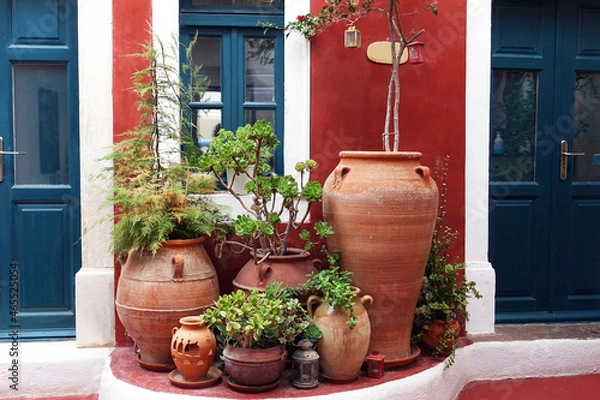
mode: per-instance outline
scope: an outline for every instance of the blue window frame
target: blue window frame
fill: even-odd
[[[190,104],[195,114],[196,135],[201,145],[207,143],[221,127],[233,131],[238,127],[262,119],[272,122],[275,132],[282,143],[284,126],[283,87],[284,35],[280,30],[272,29],[265,31],[260,22],[267,21],[283,25],[283,3],[279,0],[270,3],[262,0],[251,2],[244,0],[238,0],[234,3],[229,0],[182,0],[180,18],[180,39],[183,45],[188,45],[194,36],[198,36],[192,51],[193,63],[202,66],[201,72],[208,86],[205,95],[200,99],[196,99]],[[274,168],[277,173],[283,173],[283,153],[281,145],[274,157]]]

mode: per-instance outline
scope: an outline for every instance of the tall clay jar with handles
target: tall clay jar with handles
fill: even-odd
[[[364,306],[365,302],[372,303],[373,298],[367,295],[357,298],[353,308],[358,323],[351,330],[347,324],[350,314],[346,309],[331,306],[329,302],[316,295],[311,295],[306,302],[309,316],[313,319],[314,323],[324,335],[317,341],[317,350],[323,377],[328,380],[340,383],[348,383],[357,379],[368,352],[371,333],[371,327],[368,314]],[[313,310],[314,303],[320,305]],[[359,289],[355,288],[356,294],[360,293]]]
[[[199,316],[190,316],[179,319],[181,327],[174,327],[171,345],[171,353],[176,367],[183,378],[187,381],[199,381],[206,376],[214,359],[216,347],[216,339],[213,333],[203,324]]]
[[[353,272],[352,281],[365,292],[373,296],[373,304],[369,309],[372,330],[370,352],[376,351],[385,355],[386,367],[400,366],[415,358],[410,341],[414,312],[430,248],[433,231],[437,216],[438,189],[430,174],[429,168],[420,164],[421,152],[386,152],[342,151],[338,165],[325,181],[323,199],[324,219],[332,226],[335,233],[328,240],[329,247],[341,250],[340,266],[345,269]]]

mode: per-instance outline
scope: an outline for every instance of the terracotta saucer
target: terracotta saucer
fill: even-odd
[[[156,364],[148,363],[142,360],[141,359],[141,354],[138,353],[136,359],[139,365],[148,370],[156,372],[168,372],[173,370],[176,368],[174,364]]]
[[[236,391],[244,393],[259,393],[274,389],[280,384],[280,380],[276,380],[275,382],[263,385],[259,385],[255,386],[251,385],[243,385],[236,382],[232,379],[229,376],[226,381],[230,388]]]
[[[184,378],[177,369],[170,372],[168,376],[172,384],[179,387],[187,389],[196,389],[205,388],[214,385],[218,381],[219,381],[222,375],[222,371],[216,367],[211,366],[205,377],[198,381],[189,381]]]
[[[324,374],[321,374],[322,377],[329,382],[334,383],[338,383],[343,384],[350,383],[355,381],[359,378],[360,374],[360,373],[355,376],[346,378],[340,378],[330,377]]]
[[[411,347],[411,355],[408,357],[399,359],[391,360],[384,359],[384,365],[386,369],[388,368],[392,369],[397,368],[408,365],[414,361],[420,356],[421,352],[420,348],[413,344]]]

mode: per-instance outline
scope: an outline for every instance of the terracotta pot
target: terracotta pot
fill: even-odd
[[[249,386],[261,386],[270,384],[279,380],[283,372],[286,362],[287,352],[284,345],[262,349],[251,349],[235,347],[227,344],[223,352],[225,368],[229,375],[237,384]]]
[[[219,297],[219,288],[216,272],[203,246],[204,238],[188,240],[174,240],[164,243],[154,257],[150,252],[131,252],[121,271],[115,302],[119,317],[129,335],[139,349],[139,363],[149,369],[174,368],[170,350],[172,335],[172,328],[177,325],[181,318],[191,315],[199,315]]]
[[[281,283],[290,287],[297,287],[298,285],[307,281],[307,274],[318,271],[321,263],[319,259],[310,260],[311,254],[303,249],[290,248],[285,256],[270,256],[258,265],[251,259],[243,266],[233,281],[233,286],[238,289],[249,290],[256,288],[263,290],[273,281]]]
[[[205,326],[200,324],[201,320],[199,316],[188,316],[180,319],[181,328],[174,327],[171,345],[171,354],[177,368],[182,377],[187,381],[199,381],[205,377],[214,359],[216,347],[216,339],[213,333]]]
[[[324,183],[323,208],[325,220],[332,225],[335,233],[328,239],[329,247],[341,250],[341,267],[353,272],[352,281],[375,300],[369,310],[372,329],[370,352],[376,351],[385,355],[386,366],[402,365],[412,354],[410,340],[415,307],[420,289],[437,214],[438,196],[437,186],[430,176],[430,169],[420,165],[421,154],[416,152],[345,152],[340,153],[340,162]]]
[[[420,343],[426,348],[432,351],[436,350],[440,344],[440,341],[446,330],[446,320],[434,320],[429,324],[427,329],[423,333]],[[439,355],[444,356],[448,356],[452,350],[452,339],[454,342],[458,341],[460,334],[460,324],[457,320],[453,320],[450,327],[454,332],[451,340],[448,340]]]
[[[368,315],[363,305],[367,300],[372,304],[373,298],[367,295],[357,298],[353,310],[358,322],[351,330],[347,323],[350,313],[342,308],[335,308],[322,298],[313,295],[308,298],[307,304],[309,316],[313,319],[315,325],[320,329],[323,334],[322,338],[317,341],[317,351],[320,357],[320,366],[324,377],[329,380],[347,384],[357,379],[368,352],[371,333],[371,327]],[[313,303],[321,303],[313,312],[312,307]],[[361,291],[357,289],[358,294]]]

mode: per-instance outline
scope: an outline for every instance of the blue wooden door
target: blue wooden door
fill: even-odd
[[[559,321],[600,319],[600,1],[548,0],[508,1],[494,1],[492,24],[492,64],[490,162],[490,259],[496,270],[497,280],[497,321]]]
[[[0,0],[0,134],[2,149],[0,160],[0,280],[3,300],[0,304],[0,329],[18,330],[20,338],[70,337],[74,335],[74,275],[81,265],[80,249],[79,182],[77,70],[77,17],[75,0]]]

